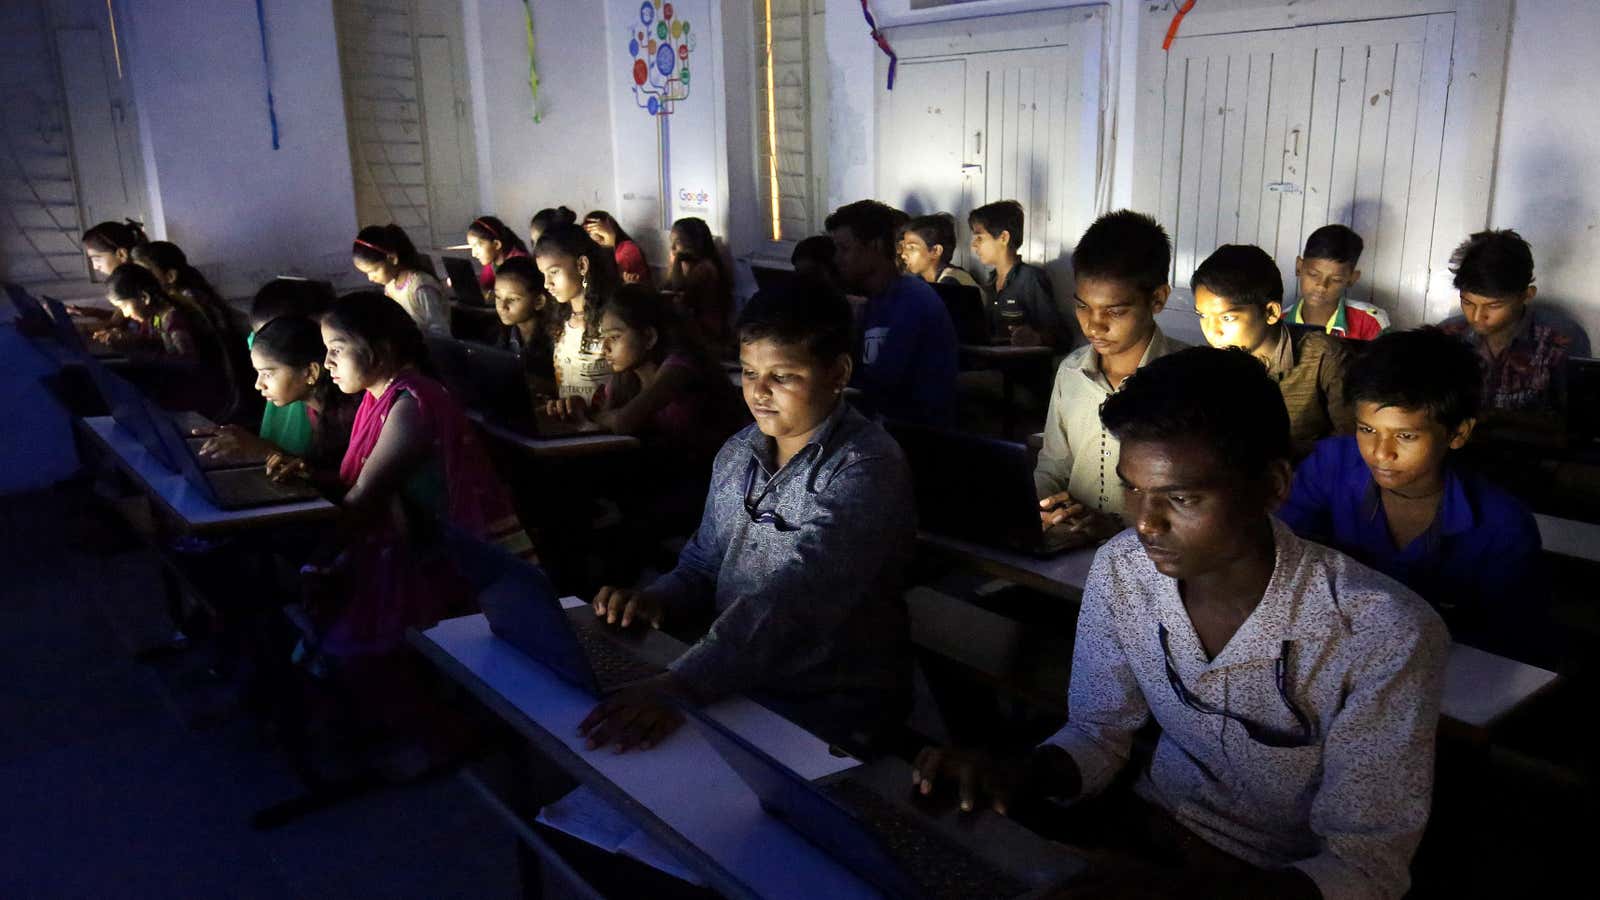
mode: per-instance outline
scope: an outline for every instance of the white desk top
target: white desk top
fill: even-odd
[[[1444,717],[1483,730],[1533,698],[1557,679],[1557,673],[1461,644],[1454,644],[1447,662],[1446,679],[1441,712]],[[976,568],[1046,594],[1069,599],[1079,598],[1093,560],[1094,548],[1072,551],[1047,560],[924,532],[919,534],[920,543],[954,555]],[[1598,526],[1553,519],[1566,525],[1599,530]],[[1590,553],[1600,552],[1600,545],[1589,543]],[[1541,516],[1541,530],[1545,529],[1547,517]]]
[[[537,456],[563,457],[588,455],[637,448],[640,441],[635,437],[601,432],[564,437],[546,438],[530,437],[490,421],[479,411],[469,409],[466,413],[468,418],[490,435],[520,447]]]
[[[1600,562],[1600,525],[1535,513],[1544,551],[1586,560]]]
[[[787,826],[763,812],[756,797],[694,728],[687,724],[652,750],[619,755],[607,748],[587,750],[576,728],[597,701],[493,635],[483,615],[447,620],[420,634],[422,640],[447,656],[457,671],[446,670],[492,706],[495,700],[510,704],[535,727],[562,744],[577,762],[574,768],[599,775],[596,784],[573,772],[603,794],[620,791],[623,799],[643,808],[646,830],[662,826],[709,857],[710,863],[763,898],[876,898],[875,891]],[[709,713],[801,775],[813,779],[854,766],[855,761],[833,756],[823,741],[749,700],[735,699],[709,706]]]
[[[251,527],[297,519],[318,518],[334,515],[337,507],[323,499],[229,511],[219,509],[181,475],[168,469],[151,455],[130,433],[118,426],[111,416],[81,418],[84,429],[106,449],[121,468],[131,476],[152,497],[183,523],[188,531],[210,532]]]
[[[1054,348],[1046,346],[1016,346],[1005,344],[988,345],[976,344],[963,344],[959,346],[960,352],[976,356],[1003,360],[1048,359],[1055,353]]]

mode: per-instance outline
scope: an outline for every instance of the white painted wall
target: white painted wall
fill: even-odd
[[[350,268],[348,246],[355,229],[354,200],[331,3],[268,3],[266,11],[280,142],[278,151],[271,146],[257,18],[252,3],[195,3],[182,0],[143,0],[125,7],[118,23],[140,118],[143,153],[152,195],[152,236],[174,240],[226,295],[247,296],[275,274],[342,275]]]
[[[1594,39],[1600,35],[1600,4],[1590,0],[1518,0],[1515,6],[1490,216],[1493,228],[1516,228],[1533,246],[1540,300],[1555,303],[1579,318],[1593,340],[1600,339],[1600,147],[1600,117],[1594,116],[1593,86],[1600,82],[1600,54],[1594,53]]]
[[[532,121],[524,6],[519,0],[463,0],[479,156],[480,192],[489,213],[496,214],[525,236],[529,218],[541,208],[567,205],[580,216],[591,209],[616,207],[611,116],[607,89],[605,3],[584,1],[533,2],[541,122]]]

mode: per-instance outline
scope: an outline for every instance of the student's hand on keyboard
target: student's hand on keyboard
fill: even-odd
[[[659,599],[646,592],[608,586],[600,588],[592,603],[596,616],[606,619],[607,624],[619,625],[625,628],[637,623],[642,624],[648,623],[651,627],[660,628],[663,616],[663,609]]]
[[[615,744],[617,753],[625,753],[634,748],[645,750],[652,748],[679,728],[684,720],[671,698],[693,701],[692,692],[681,679],[669,672],[630,685],[597,705],[578,726],[579,735],[587,739],[586,748],[593,749]]]
[[[279,452],[270,454],[267,458],[265,467],[266,473],[273,481],[282,483],[288,481],[309,478],[309,471],[305,461],[301,458]]]
[[[545,407],[546,415],[566,421],[575,422],[584,420],[587,416],[586,403],[582,397],[574,396],[568,397],[548,400]]]
[[[275,449],[272,445],[237,425],[223,425],[217,431],[199,450],[199,454],[203,459],[212,460],[258,457]]]
[[[1087,524],[1092,511],[1072,498],[1069,493],[1064,491],[1039,500],[1041,527],[1043,531],[1058,526],[1063,526],[1077,531]]]
[[[1018,347],[1032,347],[1041,345],[1043,341],[1042,337],[1038,331],[1029,325],[1021,325],[1010,328],[1009,335],[1011,345]]]
[[[955,781],[960,808],[964,812],[972,812],[985,803],[997,813],[1005,816],[1028,771],[1024,761],[998,759],[983,751],[949,747],[944,748],[926,747],[918,754],[913,765],[913,788],[924,796],[931,795],[941,781]]]

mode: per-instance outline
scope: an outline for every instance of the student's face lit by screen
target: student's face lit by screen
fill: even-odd
[[[939,261],[921,236],[908,230],[902,238],[899,245],[899,255],[906,272],[930,280],[936,277]]]
[[[1124,519],[1135,531],[1155,569],[1168,577],[1183,579],[1219,571],[1252,551],[1251,542],[1259,526],[1287,493],[1287,464],[1279,488],[1269,486],[1266,475],[1255,485],[1222,463],[1213,449],[1195,440],[1180,437],[1172,440],[1129,441],[1122,443],[1117,471],[1124,487]]]
[[[1270,326],[1281,318],[1281,305],[1272,302],[1264,309],[1249,304],[1237,303],[1202,286],[1194,289],[1195,311],[1205,338],[1210,346],[1218,348],[1238,347],[1254,353],[1259,350],[1269,334]]]
[[[544,286],[547,294],[559,303],[569,304],[582,296],[584,280],[587,270],[587,260],[558,253],[543,253],[536,258],[536,264],[545,280]]]
[[[1143,296],[1133,285],[1113,279],[1082,278],[1077,281],[1074,306],[1079,326],[1096,353],[1102,356],[1115,356],[1137,347],[1149,338],[1154,328],[1154,317],[1165,303],[1164,289],[1155,296]]]
[[[646,360],[649,352],[656,343],[657,335],[653,329],[640,330],[631,328],[618,316],[608,312],[602,319],[599,335],[601,342],[601,351],[613,372],[623,372],[633,370]]]
[[[251,349],[252,365],[256,372],[255,388],[266,401],[279,408],[307,398],[318,376],[320,367],[314,365],[303,368],[294,367],[266,354],[258,346]]]
[[[999,235],[991,235],[981,223],[971,225],[972,234],[970,249],[981,264],[990,267],[996,267],[1007,257],[1008,247],[1005,238],[1008,232],[1003,232]]]
[[[1442,482],[1442,468],[1448,451],[1464,446],[1470,436],[1473,424],[1470,420],[1453,431],[1436,421],[1426,409],[1410,409],[1394,406],[1383,406],[1373,401],[1358,401],[1355,406],[1357,444],[1374,480],[1381,488],[1411,496],[1426,495],[1437,489]]]
[[[388,259],[378,262],[372,262],[359,258],[353,258],[353,265],[359,271],[373,284],[380,286],[386,286],[398,277],[399,267],[395,261]]]
[[[800,439],[814,431],[841,401],[842,390],[849,380],[851,367],[847,357],[829,363],[815,359],[803,345],[792,345],[768,339],[740,342],[741,381],[744,399],[761,431],[777,439]]]
[[[536,317],[541,297],[518,277],[497,277],[493,291],[493,298],[497,314],[502,324],[510,326],[529,321]]]
[[[128,319],[143,322],[147,317],[150,305],[148,298],[142,294],[131,297],[120,296],[109,290],[106,295],[107,302],[115,309]]]
[[[326,353],[324,364],[334,384],[345,394],[358,394],[378,382],[377,374],[370,369],[370,359],[364,343],[345,331],[323,323],[321,330]]]
[[[1462,291],[1460,295],[1460,304],[1463,315],[1475,333],[1483,337],[1499,336],[1509,333],[1515,328],[1523,313],[1527,297],[1494,297]]]
[[[1325,259],[1297,257],[1296,266],[1300,301],[1317,308],[1329,307],[1337,303],[1348,288],[1359,280],[1361,273],[1351,264]]]
[[[91,248],[85,248],[85,253],[91,265],[93,271],[103,276],[109,276],[117,266],[128,261],[130,255],[124,250],[108,252]]]
[[[493,265],[500,261],[501,242],[489,240],[470,232],[467,235],[467,242],[471,256],[480,266],[487,265]]]

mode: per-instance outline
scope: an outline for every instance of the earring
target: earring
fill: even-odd
[[[582,276],[581,283],[581,290],[586,294],[588,290],[589,284],[588,286],[587,275]]]

